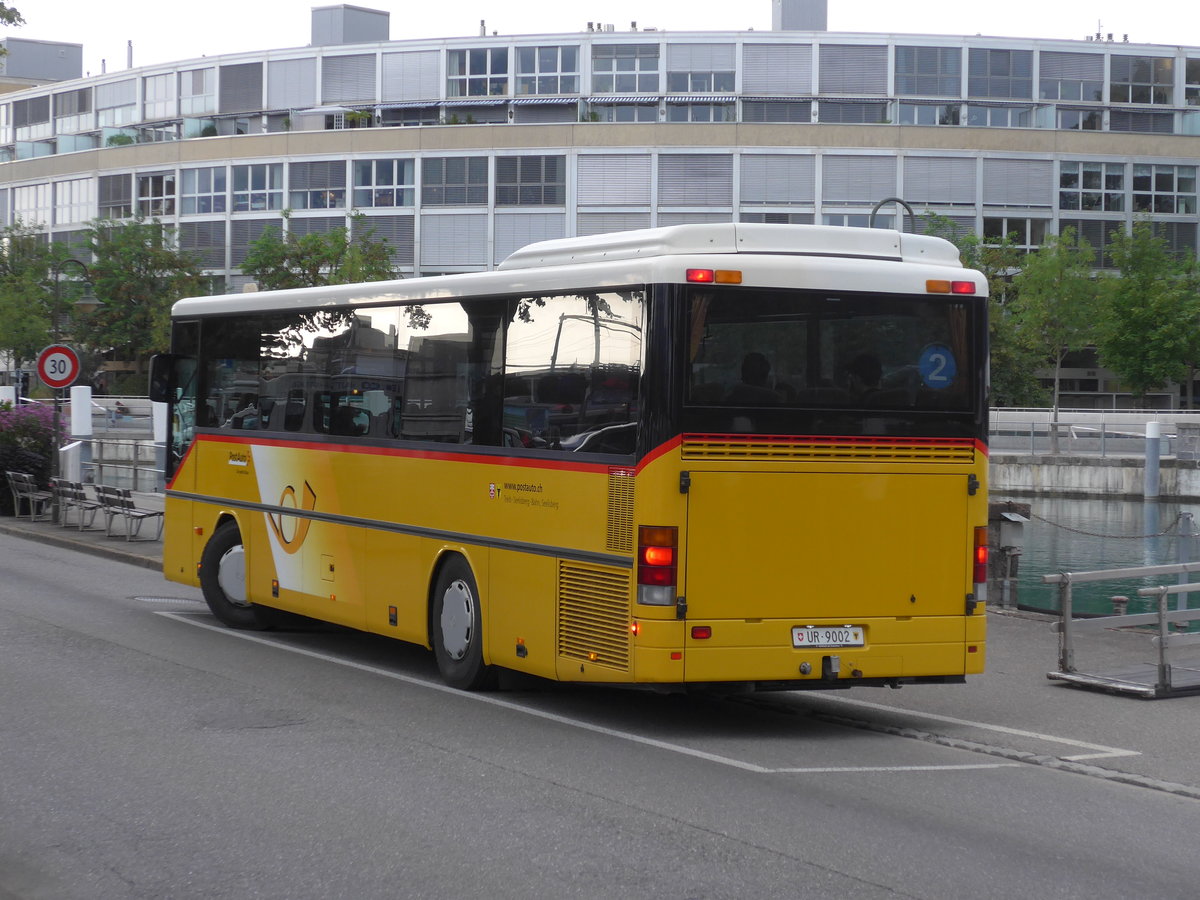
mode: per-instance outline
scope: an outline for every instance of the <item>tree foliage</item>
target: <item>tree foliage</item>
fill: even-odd
[[[1136,222],[1131,233],[1114,232],[1110,252],[1121,276],[1112,282],[1101,320],[1097,343],[1102,363],[1116,373],[1125,387],[1141,401],[1147,392],[1170,380],[1183,378],[1189,364],[1195,360],[1195,333],[1199,312],[1193,279],[1189,279],[1187,266],[1171,254],[1164,239],[1156,236],[1149,222]]]
[[[0,351],[7,351],[17,368],[33,360],[42,348],[56,340],[71,337],[72,319],[70,312],[81,291],[78,273],[68,266],[69,250],[64,245],[45,241],[40,229],[19,223],[0,230]]]
[[[1059,406],[1061,368],[1067,354],[1090,346],[1096,338],[1096,324],[1103,286],[1092,274],[1095,255],[1090,245],[1068,227],[1059,235],[1049,235],[1038,250],[1027,255],[1015,280],[1018,298],[1014,306],[1015,319],[1029,341],[1054,364],[1052,407],[1056,414]]]
[[[195,260],[175,247],[168,233],[158,221],[138,219],[121,223],[104,220],[93,222],[86,233],[88,246],[93,256],[89,276],[99,306],[87,318],[86,324],[92,345],[103,348],[115,348],[140,365],[149,355],[169,348],[170,308],[180,298],[205,293],[206,283]]]
[[[245,260],[240,267],[243,273],[253,278],[260,288],[271,290],[388,280],[396,278],[386,241],[376,239],[374,229],[361,227],[364,218],[355,217],[356,235],[352,237],[345,227],[335,228],[326,233],[312,233],[301,235],[289,232],[285,238],[278,229],[269,226],[251,246]]]

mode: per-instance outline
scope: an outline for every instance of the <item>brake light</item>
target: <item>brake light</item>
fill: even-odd
[[[974,584],[986,586],[988,579],[988,559],[989,555],[988,540],[988,530],[987,526],[975,527],[974,533],[973,568],[973,575],[972,580]]]
[[[687,282],[696,283],[742,284],[742,272],[738,270],[687,269],[685,276]]]
[[[926,290],[930,293],[947,293],[967,295],[972,295],[976,293],[976,287],[974,281],[956,281],[937,279],[931,279],[926,281]]]
[[[677,564],[678,530],[675,526],[639,526],[637,564],[638,602],[647,605],[669,606],[675,604],[675,588],[677,584]]]

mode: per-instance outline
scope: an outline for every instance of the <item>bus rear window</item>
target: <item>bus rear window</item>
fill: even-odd
[[[841,410],[967,410],[971,405],[974,362],[971,358],[969,302],[943,297],[740,289],[695,289],[689,292],[688,373],[685,401],[688,405],[745,408],[780,407]]]

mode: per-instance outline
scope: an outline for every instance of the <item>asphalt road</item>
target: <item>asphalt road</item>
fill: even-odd
[[[964,686],[692,698],[511,681],[500,693],[466,695],[439,685],[430,655],[420,649],[327,627],[246,635],[217,626],[193,592],[146,570],[0,533],[0,898],[396,898],[419,897],[875,898],[882,897],[1192,898],[1200,894],[1200,862],[1191,847],[1200,817],[1200,697],[1149,702],[1087,692],[1047,682],[1055,641],[1043,620],[993,616],[988,674]],[[1113,635],[1102,654],[1130,649],[1131,636]]]

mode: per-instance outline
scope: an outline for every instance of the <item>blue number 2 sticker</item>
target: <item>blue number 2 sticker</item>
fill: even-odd
[[[957,365],[955,356],[949,347],[940,343],[935,343],[926,346],[922,351],[919,361],[919,370],[923,382],[929,389],[940,390],[949,387],[954,381],[957,375]]]

